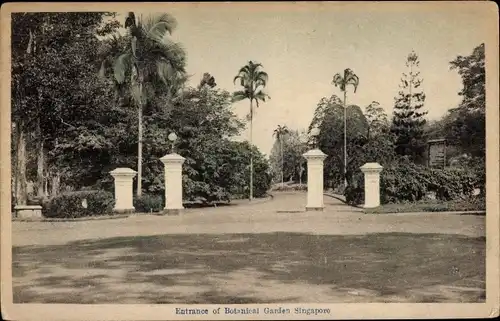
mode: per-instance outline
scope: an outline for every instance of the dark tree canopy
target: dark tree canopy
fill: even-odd
[[[486,150],[485,136],[486,134],[486,108],[485,97],[486,93],[485,88],[485,60],[484,43],[473,49],[472,55],[466,56],[458,56],[455,60],[450,62],[452,70],[457,70],[462,78],[463,88],[459,93],[463,98],[459,106],[449,112],[445,126],[446,133],[446,137],[450,142],[458,145],[466,152],[476,157],[480,157],[484,159]]]

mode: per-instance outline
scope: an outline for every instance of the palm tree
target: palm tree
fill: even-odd
[[[284,135],[289,134],[289,130],[286,125],[280,126],[282,125],[278,125],[278,127],[274,130],[273,134],[280,143],[281,164],[281,178],[282,188],[284,184],[284,165],[283,144],[283,137]]]
[[[241,68],[233,80],[234,84],[238,80],[243,89],[233,93],[233,102],[241,101],[247,99],[250,101],[250,111],[248,118],[250,121],[250,143],[252,146],[253,136],[253,122],[254,108],[253,103],[255,102],[257,109],[259,106],[259,101],[265,102],[266,98],[270,98],[263,90],[267,84],[268,78],[268,74],[260,69],[263,68],[262,64],[249,61],[248,64]],[[250,153],[250,191],[249,200],[253,200],[253,155]]]
[[[125,48],[117,48],[119,37],[115,37],[108,48],[107,52],[101,53],[105,58],[102,63],[100,72],[103,76],[107,69],[112,69],[115,83],[119,86],[127,85],[138,111],[138,150],[137,197],[142,195],[142,167],[143,119],[142,115],[144,106],[152,96],[156,94],[159,84],[170,98],[174,88],[179,88],[179,84],[185,80],[185,65],[186,55],[183,49],[178,45],[165,37],[171,34],[177,25],[175,18],[168,14],[149,15],[136,17],[133,12],[129,12],[124,25],[127,30]]]
[[[344,69],[344,77],[339,73],[335,74],[333,78],[332,83],[335,87],[339,87],[344,94],[344,98],[343,102],[344,108],[344,183],[346,188],[348,183],[347,180],[347,155],[346,122],[347,113],[346,115],[347,105],[346,106],[347,97],[347,89],[348,85],[352,85],[354,88],[354,93],[355,93],[359,84],[359,78],[350,68]]]
[[[209,73],[205,72],[207,73],[204,73],[202,78],[198,86],[198,88],[203,88],[204,86],[208,86],[209,88],[213,88],[217,86],[217,84],[214,77]]]

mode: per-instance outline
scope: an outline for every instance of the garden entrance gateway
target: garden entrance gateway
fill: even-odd
[[[165,207],[163,211],[165,214],[174,215],[180,214],[184,208],[182,202],[183,197],[182,168],[185,158],[175,153],[164,155],[161,159],[164,164],[165,176]],[[318,149],[313,149],[302,155],[307,161],[307,201],[305,207],[305,211],[324,211],[324,202],[323,163],[327,155]],[[121,213],[134,212],[135,210],[132,204],[132,180],[136,172],[128,168],[118,168],[111,172],[115,180],[115,206],[114,211]],[[364,189],[365,201],[364,208],[370,208],[378,207],[380,204],[380,173],[383,167],[377,163],[368,163],[360,168],[365,176],[365,184]]]

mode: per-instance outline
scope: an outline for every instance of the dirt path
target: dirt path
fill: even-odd
[[[299,212],[305,204],[305,194],[278,194],[273,201],[238,206],[188,210],[182,216],[165,216],[143,215],[120,219],[76,222],[38,223],[13,222],[13,281],[15,302],[79,303],[237,303],[322,302],[479,302],[485,299],[485,260],[484,217],[433,213],[404,215],[367,215],[332,198],[325,198],[325,212]]]
[[[327,235],[345,235],[395,232],[461,234],[472,236],[485,236],[485,217],[434,213],[427,213],[403,215],[397,214],[365,215],[358,209],[345,205],[335,198],[325,197],[325,212],[302,212],[305,204],[305,194],[301,193],[276,194],[274,200],[254,204],[198,209],[189,209],[181,216],[160,216],[143,214],[120,219],[72,222],[12,222],[13,246],[63,244],[74,240],[97,239],[121,236],[162,235],[160,234],[243,233],[297,232]]]

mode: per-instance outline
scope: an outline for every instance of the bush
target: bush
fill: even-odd
[[[357,186],[357,187],[349,185],[344,191],[344,194],[346,201],[347,204],[355,206],[357,205],[364,204],[364,188],[362,187]]]
[[[164,206],[164,200],[162,196],[158,195],[143,195],[139,198],[135,197],[133,202],[136,212],[148,213],[153,212],[159,212],[163,210]]]
[[[292,184],[286,183],[283,185],[282,186],[280,182],[279,184],[276,184],[272,189],[272,191],[288,192],[293,191],[307,191],[307,185],[305,184]]]
[[[462,168],[455,168],[435,169],[423,166],[417,165],[404,159],[403,158],[382,170],[380,180],[380,192],[382,204],[406,202],[414,202],[422,200],[430,193],[434,193],[437,200],[442,201],[456,200],[468,198],[472,195],[474,188],[481,186],[483,178],[475,172]],[[353,205],[357,205],[362,203],[364,199],[364,192],[363,181],[361,171],[355,174],[351,183],[344,193],[347,203]]]
[[[114,196],[112,193],[104,191],[79,191],[73,192],[64,193],[42,203],[42,209],[44,217],[57,218],[74,218],[103,215],[111,213],[115,203]]]
[[[429,175],[428,191],[435,192],[436,194],[436,198],[440,200],[452,200],[464,198],[472,195],[472,193],[476,185],[477,179],[474,174],[467,170],[459,168],[446,168],[444,169],[431,169]]]
[[[445,201],[433,200],[429,200],[413,202],[403,202],[394,204],[388,204],[371,209],[366,209],[365,213],[397,213],[420,212],[436,212],[459,211],[484,211],[486,208],[485,198],[481,196],[472,196],[464,199]]]
[[[480,178],[466,169],[458,168],[435,169],[417,165],[407,161],[403,160],[384,169],[381,174],[381,193],[382,203],[395,203],[403,201],[418,201],[424,199],[428,193],[434,192],[438,200],[452,200],[465,198],[470,196],[477,185]]]

